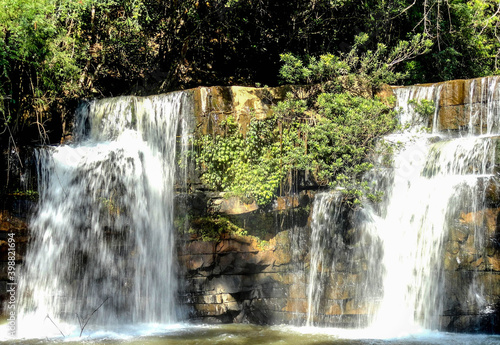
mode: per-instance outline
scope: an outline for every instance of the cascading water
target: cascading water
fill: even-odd
[[[435,329],[439,327],[440,317],[443,311],[443,295],[444,277],[443,270],[444,252],[443,247],[453,220],[458,219],[461,211],[476,213],[484,207],[486,181],[492,177],[495,161],[495,139],[490,135],[474,136],[472,128],[460,138],[448,133],[441,133],[436,130],[438,122],[436,110],[433,121],[434,127],[433,135],[422,135],[406,137],[405,147],[394,158],[394,162],[390,186],[384,191],[387,195],[386,200],[377,214],[370,207],[365,210],[373,220],[375,232],[371,234],[381,240],[383,250],[382,265],[384,272],[372,272],[381,275],[383,282],[383,297],[373,320],[372,327],[388,334],[400,332],[411,332],[422,328]],[[437,107],[439,103],[440,86],[428,86],[425,94],[432,95]],[[495,121],[487,120],[486,133],[492,133],[497,130],[491,127]],[[396,92],[399,103],[408,101],[400,96],[404,91]],[[496,82],[495,78],[488,86],[489,91]],[[491,107],[491,103],[481,105],[487,109]],[[475,235],[476,239],[482,237],[478,230]],[[488,119],[493,111],[487,111]],[[420,98],[412,98],[418,102]]]
[[[177,319],[175,301],[177,289],[173,222],[174,188],[176,176],[179,172],[176,153],[186,145],[192,111],[192,102],[188,94],[181,92],[145,98],[125,97],[95,101],[80,109],[76,120],[74,144],[38,150],[40,202],[39,210],[31,223],[33,240],[26,258],[25,270],[19,284],[21,294],[18,333],[23,336],[36,328],[53,328],[46,315],[57,323],[82,324],[91,316],[90,323],[102,326],[140,322],[171,323]]]
[[[330,271],[333,271],[335,267],[335,259],[332,251],[332,247],[339,251],[343,250],[343,243],[339,236],[334,233],[341,220],[340,194],[318,194],[312,216],[312,222],[311,245],[310,251],[312,254],[310,259],[309,282],[316,282],[307,286],[307,296],[308,304],[306,325],[310,326],[314,324],[314,316],[318,314],[322,305],[321,300],[325,293],[324,289],[328,286],[327,281],[330,276]]]
[[[397,331],[414,331],[420,328],[437,328],[442,309],[443,274],[442,270],[443,242],[448,231],[448,224],[464,206],[464,198],[470,202],[472,208],[481,202],[481,194],[477,189],[478,177],[487,176],[491,166],[482,163],[490,160],[494,151],[486,138],[463,138],[429,145],[421,139],[414,143],[407,143],[407,147],[395,159],[395,175],[382,216],[373,215],[376,232],[371,234],[381,240],[383,251],[382,262],[385,272],[382,276],[383,280],[384,294],[374,321],[374,328],[388,332]],[[404,174],[402,169],[408,161],[406,154],[414,154],[415,150],[423,154],[426,159],[419,161],[412,159],[414,174]],[[476,174],[468,169],[480,163]],[[467,156],[470,152],[478,153]]]
[[[500,114],[498,78],[484,78],[472,82],[466,93],[469,118],[455,131],[440,132],[439,106],[443,103],[440,99],[443,84],[431,86],[418,86],[396,89],[397,102],[401,110],[400,120],[402,125],[410,125],[408,132],[387,136],[386,141],[403,142],[403,148],[394,155],[391,168],[379,168],[365,177],[385,193],[384,199],[380,204],[366,207],[356,213],[355,227],[363,230],[365,238],[356,244],[363,249],[367,261],[365,275],[361,282],[367,289],[357,289],[355,298],[366,301],[365,313],[369,314],[368,323],[370,334],[384,337],[411,333],[426,329],[440,329],[445,306],[445,259],[460,262],[460,254],[445,256],[445,250],[452,226],[464,217],[483,217],[487,190],[491,184],[494,174],[499,127],[498,120]],[[332,246],[330,242],[340,232],[338,222],[330,222],[325,230],[324,214],[327,207],[330,219],[336,215],[340,206],[321,195],[315,201],[312,224],[311,265],[310,271],[307,321],[309,325],[322,306],[321,295],[326,286],[335,282],[322,282],[322,274],[317,269],[331,270],[322,266],[325,261],[321,248]],[[466,302],[469,308],[477,313],[487,313],[490,307],[483,295],[483,285],[471,278]],[[435,101],[436,110],[432,119],[424,118],[417,114],[410,102],[418,102],[423,99]],[[485,244],[484,226],[475,226],[472,238],[477,251],[473,256],[488,259],[483,255]],[[433,133],[423,133],[419,128],[433,126]]]

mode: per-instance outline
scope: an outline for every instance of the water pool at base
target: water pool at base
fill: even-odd
[[[155,324],[151,325],[145,325],[123,326],[114,330],[102,331],[86,330],[83,336],[79,338],[79,330],[75,330],[73,334],[65,337],[57,336],[49,338],[15,339],[2,337],[0,344],[104,344],[143,345],[161,345],[165,344],[180,345],[275,345],[279,344],[302,345],[325,345],[330,344],[349,345],[358,344],[383,345],[387,344],[422,345],[438,344],[443,345],[493,345],[500,344],[500,335],[464,334],[427,331],[421,333],[386,339],[379,339],[375,332],[365,330],[351,330],[328,328],[281,326],[262,326],[237,324],[221,325],[199,325],[181,324],[164,326]]]

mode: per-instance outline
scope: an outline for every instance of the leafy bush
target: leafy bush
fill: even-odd
[[[322,93],[317,97],[316,106],[308,111],[310,117],[304,122],[291,126],[288,137],[292,137],[299,130],[302,135],[295,137],[292,144],[286,148],[284,160],[288,163],[288,168],[310,171],[319,185],[327,185],[340,188],[350,203],[358,204],[363,195],[375,200],[375,195],[371,194],[368,184],[360,181],[360,177],[374,166],[366,159],[374,151],[377,138],[395,129],[397,125],[395,114],[393,110],[378,99],[368,99],[346,92],[337,94],[331,93]]]
[[[243,236],[247,235],[246,231],[238,227],[225,217],[216,216],[214,217],[206,217],[193,219],[191,222],[191,227],[188,232],[195,235],[200,236],[203,241],[220,241],[223,234],[229,234],[234,233]]]
[[[291,98],[279,103],[274,109],[274,114],[271,118],[263,120],[252,119],[245,136],[232,117],[221,123],[219,130],[227,135],[202,135],[197,142],[198,151],[197,160],[199,165],[203,167],[202,180],[211,187],[248,200],[255,200],[260,205],[266,205],[278,194],[280,184],[292,171],[308,171],[319,185],[337,187],[341,188],[350,202],[357,204],[362,196],[376,197],[369,193],[369,185],[359,182],[361,175],[372,168],[372,164],[366,161],[367,156],[374,151],[376,139],[390,131],[394,130],[396,126],[395,115],[391,108],[379,100],[365,98],[346,92],[342,93],[323,93],[317,96],[313,107],[308,108],[305,101]]]
[[[199,148],[196,160],[199,166],[203,166],[202,180],[211,187],[220,190],[224,190],[248,200],[255,200],[260,206],[269,203],[275,194],[284,173],[279,161],[280,153],[279,143],[277,139],[276,123],[275,118],[260,120],[252,119],[244,136],[239,126],[231,116],[224,121],[222,121],[219,129],[226,135],[206,135],[197,140],[196,144]]]
[[[323,54],[319,58],[309,57],[303,60],[289,53],[281,54],[281,60],[283,64],[280,70],[280,76],[287,83],[297,84],[302,83],[308,84],[317,83],[324,83],[328,81],[335,81],[342,76],[355,76],[364,80],[371,87],[375,89],[379,87],[384,83],[394,83],[406,77],[406,72],[395,71],[396,65],[428,52],[432,44],[431,40],[420,34],[414,35],[410,41],[400,41],[390,51],[385,44],[378,43],[375,50],[363,50],[369,38],[368,34],[363,33],[355,37],[354,43],[349,53],[342,53],[337,56],[332,54]]]
[[[410,100],[409,103],[413,107],[416,112],[424,117],[430,118],[431,120],[434,115],[436,107],[435,106],[435,102],[432,100],[430,100],[423,99],[418,101],[416,100]]]

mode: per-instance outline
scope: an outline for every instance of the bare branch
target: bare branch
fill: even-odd
[[[491,17],[487,19],[487,23],[486,24],[482,29],[479,34],[480,35],[482,34],[487,27],[490,21],[491,20],[500,13],[500,4],[499,2],[499,6],[497,10]]]
[[[45,319],[47,319],[47,317],[58,330],[64,338],[66,336],[63,333],[55,323],[50,317],[47,313],[47,315]]]
[[[97,310],[101,308],[104,303],[110,298],[108,296],[94,311],[90,314],[81,328],[80,337],[81,337],[84,330],[90,319]]]
[[[79,315],[79,314],[76,313],[76,316],[78,320],[80,328],[82,328],[82,321]]]
[[[450,25],[449,33],[452,33],[453,31],[453,27],[452,23],[451,16],[450,6],[448,0],[446,0],[446,1],[448,12],[449,25]]]
[[[407,11],[412,7],[415,5],[417,0],[414,0],[414,2],[404,9],[398,14],[393,17],[392,17],[388,20],[392,20],[398,17]]]

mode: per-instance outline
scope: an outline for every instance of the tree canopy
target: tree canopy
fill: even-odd
[[[252,85],[256,83],[271,85],[279,83],[280,54],[289,53],[302,57],[350,51],[360,33],[366,34],[363,47],[374,51],[380,43],[391,49],[403,41],[409,41],[418,34],[432,40],[432,50],[426,55],[399,62],[397,69],[411,73],[407,83],[424,82],[488,75],[498,73],[500,52],[500,5],[497,0],[224,0],[199,1],[195,0],[44,0],[38,1],[0,0],[0,64],[1,68],[0,91],[4,98],[19,101],[27,97],[49,103],[58,97],[93,96],[107,96],[130,92],[158,92],[201,85],[226,84]]]
[[[0,0],[0,140],[3,148],[36,138],[43,143],[52,143],[60,139],[61,121],[77,99],[113,96],[124,94],[149,94],[204,85],[275,85],[286,82],[306,83],[321,80],[328,71],[315,62],[333,56],[343,56],[347,66],[372,79],[374,71],[398,78],[385,82],[410,84],[498,74],[500,70],[500,1],[494,0],[190,0]],[[303,63],[305,68],[293,78],[279,71],[288,59]],[[320,67],[307,73],[307,64]],[[342,74],[340,65],[329,71]],[[373,69],[372,60],[382,63]],[[373,80],[383,80],[378,76]]]

